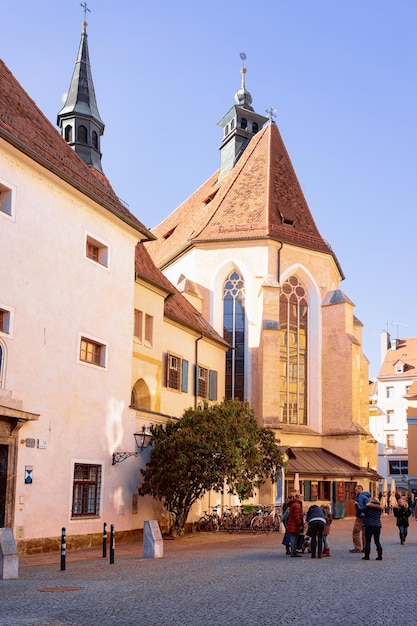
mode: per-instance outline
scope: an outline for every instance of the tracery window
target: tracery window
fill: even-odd
[[[233,270],[224,283],[223,300],[224,326],[224,337],[233,348],[226,353],[226,385],[225,394],[227,398],[239,399],[243,401],[245,396],[244,383],[245,343],[245,294],[244,281],[238,272]]]
[[[280,366],[279,378],[280,394],[280,419],[282,423],[303,425],[307,423],[307,352],[308,306],[304,287],[296,276],[292,276],[283,284],[280,299]]]

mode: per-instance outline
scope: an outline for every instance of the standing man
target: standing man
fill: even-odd
[[[371,494],[364,491],[362,485],[355,486],[356,500],[355,504],[356,512],[352,535],[354,548],[349,551],[352,553],[362,553],[365,548],[365,533],[363,525],[364,517],[364,512],[360,510],[363,509],[370,500]]]

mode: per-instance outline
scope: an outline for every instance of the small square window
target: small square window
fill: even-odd
[[[99,366],[101,367],[105,367],[106,361],[106,346],[98,342],[85,337],[81,337],[80,348],[80,360],[86,363]]]
[[[145,315],[145,331],[144,336],[145,340],[145,344],[149,346],[152,346],[153,340],[153,316],[146,314]]]
[[[10,311],[2,308],[0,308],[0,332],[7,334],[10,334],[10,322],[11,320]]]
[[[85,257],[105,267],[109,267],[109,250],[108,246],[94,238],[89,235],[86,236],[86,240]]]
[[[12,191],[4,185],[0,183],[0,212],[10,217],[12,216]]]

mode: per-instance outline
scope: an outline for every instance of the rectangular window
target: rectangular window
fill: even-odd
[[[6,310],[7,309],[0,308],[0,332],[7,334],[11,333],[10,332],[10,311]]]
[[[99,516],[100,512],[101,478],[101,465],[75,463],[74,467],[72,509],[72,517],[94,517]]]
[[[395,448],[395,435],[393,434],[387,434],[386,437],[386,447],[389,448]]]
[[[182,366],[180,358],[171,354],[167,354],[167,387],[173,389],[180,390],[181,386],[181,378]]]
[[[208,397],[208,369],[198,366],[197,367],[198,371],[197,386],[197,394],[199,397],[206,398]]]
[[[102,344],[85,337],[81,337],[80,348],[80,360],[84,362],[99,366],[104,367],[106,363],[106,346]]]
[[[87,258],[103,266],[108,267],[109,265],[109,247],[91,236],[87,234],[86,237],[86,241],[85,254]]]
[[[152,346],[153,340],[153,318],[151,315],[145,314],[145,331],[144,336],[145,340],[145,344],[149,346]]]
[[[177,390],[186,393],[188,392],[188,376],[189,362],[176,355],[169,353],[167,355],[167,375],[166,384],[168,388]]]
[[[13,216],[12,215],[12,191],[4,185],[0,183],[0,213],[1,213],[9,217]]]
[[[389,461],[389,474],[394,475],[404,475],[408,474],[408,460],[399,460],[397,461]]]
[[[394,387],[392,386],[387,386],[386,389],[386,398],[391,398],[393,397]]]
[[[386,415],[386,423],[388,424],[392,424],[394,421],[394,411],[392,410],[387,410]]]
[[[143,338],[143,312],[135,308],[134,313],[134,336],[138,341],[142,342]]]

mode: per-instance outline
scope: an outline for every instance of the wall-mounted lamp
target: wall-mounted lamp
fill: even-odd
[[[125,460],[126,459],[131,456],[137,456],[138,452],[142,452],[144,448],[148,446],[152,437],[152,433],[143,426],[141,432],[134,433],[135,440],[138,451],[133,452],[114,452],[112,456],[112,465],[114,465]]]

